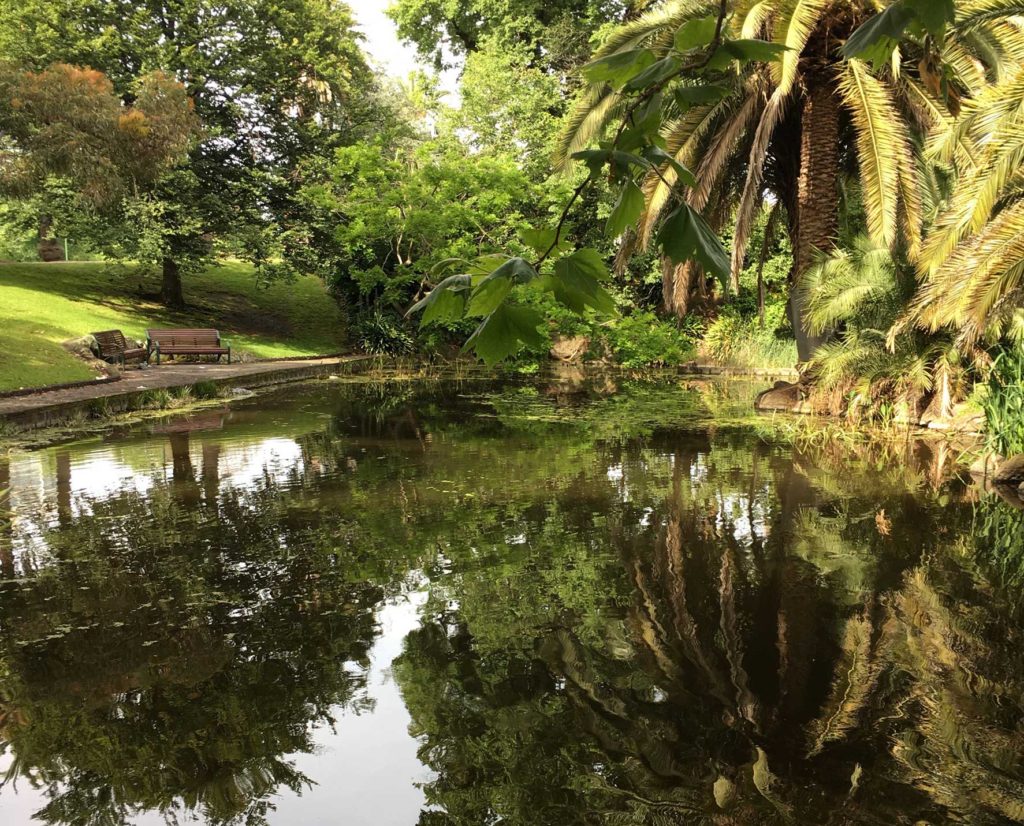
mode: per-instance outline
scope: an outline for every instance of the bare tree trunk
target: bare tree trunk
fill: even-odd
[[[179,309],[185,306],[179,265],[173,258],[165,257],[162,262],[162,284],[161,297],[163,302],[166,306]]]
[[[803,309],[794,297],[802,277],[814,264],[819,253],[829,251],[835,241],[838,228],[839,172],[840,166],[839,128],[840,102],[834,78],[822,71],[806,75],[807,88],[803,106],[797,202],[797,237],[794,252],[794,277],[791,285],[789,308],[801,361],[808,360],[823,341],[822,337],[810,335],[806,330]]]
[[[39,217],[38,240],[37,249],[40,260],[47,262],[63,261],[65,257],[61,246],[57,238],[51,237],[52,223],[52,215],[42,213]]]

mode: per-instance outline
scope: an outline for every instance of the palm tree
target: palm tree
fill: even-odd
[[[980,340],[993,341],[1005,336],[1024,342],[1024,186],[1024,68],[1017,67],[1015,73],[983,89],[975,98],[967,102],[958,120],[948,123],[930,139],[928,149],[934,160],[956,169],[957,182],[951,198],[939,214],[919,262],[920,290],[911,311],[921,327],[931,331],[947,327],[956,330],[959,344],[969,346]]]
[[[662,134],[674,159],[694,169],[698,183],[685,196],[718,229],[733,220],[732,287],[737,287],[753,222],[765,199],[782,204],[795,257],[790,283],[797,285],[822,254],[832,251],[838,229],[844,177],[856,173],[860,178],[866,228],[874,243],[916,259],[920,249],[923,202],[918,146],[926,130],[951,123],[961,98],[981,93],[991,83],[1003,80],[1024,56],[1024,33],[994,9],[997,0],[967,0],[942,44],[906,40],[888,65],[876,70],[857,59],[845,60],[840,50],[855,29],[890,2],[878,0],[728,0],[727,37],[768,39],[786,48],[778,62],[750,65],[709,101],[707,93],[676,95],[667,109]],[[719,4],[708,0],[667,0],[612,34],[598,51],[597,58],[645,46],[661,57],[672,49],[674,33],[686,22],[716,13]],[[594,139],[627,110],[629,98],[599,82],[586,87],[559,143],[558,160],[562,161]],[[676,173],[670,167],[649,175],[645,183],[646,207],[636,232],[636,244],[645,245],[673,196]],[[663,288],[666,308],[682,316],[697,269],[693,264],[667,268]],[[789,304],[801,360],[808,359],[820,341],[809,330],[797,301]],[[953,153],[970,151],[954,142]],[[678,87],[691,89],[684,77]]]

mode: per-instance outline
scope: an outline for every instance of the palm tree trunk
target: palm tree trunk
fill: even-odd
[[[162,262],[162,284],[161,297],[164,304],[169,307],[176,308],[181,308],[185,306],[179,265],[173,258],[165,257]]]
[[[809,335],[803,320],[803,311],[793,295],[803,276],[814,264],[819,253],[829,251],[835,242],[838,228],[838,213],[840,160],[839,131],[840,101],[834,78],[823,72],[806,74],[806,91],[803,106],[797,202],[797,235],[794,259],[794,275],[790,298],[790,315],[794,328],[800,361],[807,361],[824,340],[820,337]]]

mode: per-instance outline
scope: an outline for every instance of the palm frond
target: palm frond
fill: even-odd
[[[822,17],[827,11],[833,0],[783,0],[777,4],[773,22],[773,42],[786,47],[787,51],[783,53],[781,60],[772,64],[773,78],[781,95],[788,95],[797,79],[799,63],[808,39]]]
[[[993,318],[993,312],[999,310],[1009,321],[1016,309],[1013,302],[1005,300],[1010,296],[1018,299],[1024,272],[1024,202],[1017,202],[1002,211],[978,232],[958,246],[941,266],[927,277],[915,302],[917,317],[926,329],[935,330],[950,324],[961,330],[963,342],[969,344],[983,337]]]
[[[694,107],[683,116],[668,123],[662,130],[670,154],[680,163],[688,167],[693,167],[704,138],[711,133],[717,124],[733,110],[736,101],[728,98],[718,103]],[[645,247],[649,242],[655,225],[670,199],[678,176],[673,167],[665,166],[656,174],[649,175],[644,184],[645,208],[639,222],[640,244]]]
[[[734,233],[731,266],[732,276],[734,280],[744,267],[746,251],[757,210],[762,202],[762,191],[764,168],[770,142],[776,128],[783,118],[789,95],[780,93],[781,87],[776,87],[760,117],[750,150],[746,177],[738,206]]]
[[[919,204],[919,194],[909,171],[901,177],[901,167],[913,163],[903,120],[899,116],[886,86],[871,74],[866,65],[858,60],[850,60],[839,84],[840,93],[852,117],[856,133],[863,198],[869,233],[876,242],[891,248],[895,245],[898,233],[899,194],[905,182],[915,204]]]
[[[593,59],[605,57],[616,52],[648,45],[648,41],[666,33],[671,37],[682,24],[691,19],[706,16],[717,11],[718,4],[712,0],[671,0],[643,13],[635,19],[613,30],[593,55]]]
[[[822,259],[805,273],[798,289],[797,298],[805,309],[809,331],[818,336],[844,322],[851,322],[864,315],[870,304],[898,305],[899,286],[894,262],[887,248],[873,245],[869,239],[862,237],[855,240],[852,248],[839,250]]]
[[[623,98],[609,87],[595,85],[587,89],[581,96],[572,110],[556,141],[553,153],[553,163],[556,171],[564,171],[570,166],[572,154],[585,148],[599,137],[613,120],[623,113],[625,105]]]
[[[968,30],[982,23],[995,20],[1002,20],[1015,16],[1024,16],[1024,0],[967,0],[958,4],[957,13],[957,27],[964,30]]]
[[[729,160],[734,157],[739,142],[755,123],[762,109],[766,97],[763,85],[751,83],[749,92],[731,116],[716,132],[710,139],[707,150],[701,159],[696,172],[696,176],[698,184],[691,194],[690,202],[695,208],[702,209],[706,206],[712,188],[718,183]]]
[[[740,37],[747,39],[759,38],[764,34],[766,24],[770,19],[773,11],[772,4],[767,0],[751,3],[750,8],[743,11],[737,11],[736,17],[740,20]]]
[[[973,55],[961,36],[952,32],[947,38],[942,50],[943,62],[951,69],[956,80],[962,85],[973,95],[980,93],[988,83],[984,64]]]

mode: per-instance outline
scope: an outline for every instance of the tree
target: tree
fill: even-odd
[[[939,121],[927,147],[929,158],[956,171],[956,183],[950,197],[939,209],[918,265],[921,287],[911,307],[911,319],[930,332],[951,328],[964,348],[1008,337],[1019,343],[1024,340],[1024,204],[1019,187],[1019,172],[1024,152],[1024,72],[1017,66],[965,103],[959,118]],[[985,20],[983,4],[974,4],[962,23],[975,27]]]
[[[338,149],[332,162],[315,178],[311,173],[297,197],[317,218],[319,230],[309,261],[332,287],[344,295],[355,306],[405,307],[411,299],[417,298],[434,267],[446,260],[494,253],[517,243],[517,231],[526,224],[521,211],[537,197],[526,176],[509,157],[471,154],[456,141],[445,139],[393,143],[380,139]]]
[[[360,51],[350,11],[336,0],[243,0],[228,7],[210,0],[112,0],[102,3],[31,0],[0,11],[0,46],[23,65],[39,68],[62,60],[106,72],[119,96],[131,102],[136,78],[149,68],[159,68],[183,83],[207,132],[182,168],[160,180],[144,203],[135,205],[146,235],[137,250],[163,267],[163,299],[172,306],[183,304],[182,273],[201,265],[214,253],[216,243],[252,236],[254,230],[295,220],[291,195],[296,183],[292,177],[304,157],[325,153],[373,126],[380,118],[372,100],[373,78]]]
[[[440,68],[446,64],[450,55],[461,57],[478,50],[491,37],[501,46],[527,45],[533,53],[536,66],[552,72],[574,68],[589,52],[589,34],[609,21],[619,20],[638,3],[627,0],[518,0],[497,4],[481,0],[398,0],[388,10],[398,27],[399,36],[416,44],[421,54]]]
[[[830,252],[837,237],[843,171],[852,167],[859,171],[868,234],[878,244],[916,257],[921,243],[921,190],[915,150],[917,136],[935,120],[949,121],[961,96],[975,93],[986,83],[985,68],[996,76],[1006,72],[1020,51],[1023,37],[1017,28],[997,19],[960,19],[946,32],[945,4],[933,4],[936,15],[907,29],[919,2],[892,4],[905,13],[895,34],[904,44],[887,67],[845,56],[843,46],[872,15],[868,7],[834,0],[773,0],[767,3],[721,3],[728,15],[723,35],[737,43],[758,36],[785,50],[774,63],[754,62],[751,71],[733,74],[713,86],[692,73],[665,88],[664,126],[660,134],[674,160],[694,168],[696,181],[685,196],[688,203],[707,212],[713,227],[735,218],[731,271],[733,288],[744,263],[751,226],[766,196],[783,203],[794,252],[792,284],[797,285],[819,256]],[[668,2],[614,32],[596,53],[596,64],[627,60],[630,54],[648,54],[669,71],[702,28],[709,31],[714,3]],[[559,155],[565,160],[625,115],[631,104],[630,91],[597,74],[586,89],[562,139]],[[638,225],[639,244],[653,239],[661,216],[673,200],[678,174],[668,166],[648,172],[643,182],[644,206]],[[817,343],[804,322],[798,303],[790,303],[801,359],[808,359]],[[693,263],[671,269],[672,279],[693,278]],[[990,46],[978,49],[979,38]]]
[[[198,124],[183,86],[160,71],[141,76],[133,87],[133,103],[126,104],[116,96],[109,78],[97,71],[59,63],[39,72],[23,71],[6,64],[0,71],[0,134],[13,143],[0,160],[0,182],[10,194],[23,198],[51,191],[53,178],[67,181],[79,200],[94,210],[110,215],[124,199],[152,191],[155,182],[183,159],[198,134]],[[40,245],[47,243],[52,214],[39,215]]]

